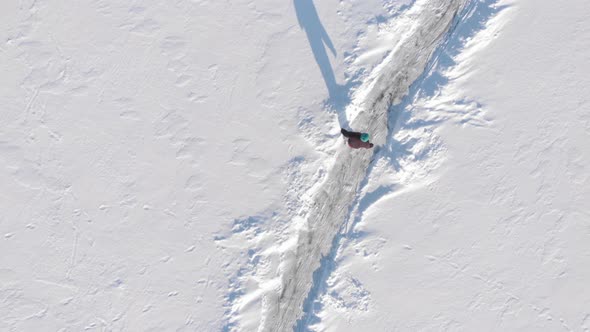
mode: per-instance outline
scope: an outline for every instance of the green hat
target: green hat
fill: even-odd
[[[368,133],[362,133],[360,137],[360,140],[364,142],[368,142],[370,137]]]

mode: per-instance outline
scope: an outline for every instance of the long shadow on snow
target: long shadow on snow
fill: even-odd
[[[305,32],[316,62],[320,70],[329,94],[329,102],[336,110],[341,127],[347,127],[346,116],[344,110],[345,105],[349,103],[348,91],[352,85],[348,84],[343,86],[337,83],[328,55],[326,48],[330,50],[335,57],[337,52],[327,32],[322,24],[314,4],[312,0],[293,0],[294,5],[298,21],[300,26]]]
[[[483,29],[488,21],[508,6],[496,6],[498,0],[471,0],[455,21],[442,44],[436,50],[422,75],[411,85],[408,95],[398,104],[391,107],[388,127],[390,131],[390,138],[383,148],[376,152],[374,158],[367,171],[366,175],[359,188],[365,188],[368,183],[370,175],[378,159],[385,158],[396,170],[400,169],[398,158],[412,153],[392,137],[398,128],[412,128],[429,127],[437,123],[432,121],[410,121],[410,114],[404,110],[415,100],[420,97],[434,96],[449,80],[440,73],[456,65],[454,57],[459,54],[464,47],[467,40]],[[313,274],[313,285],[303,307],[303,317],[298,321],[294,331],[299,332],[311,332],[310,325],[320,322],[322,320],[316,315],[322,310],[321,296],[325,295],[328,287],[327,280],[336,267],[335,259],[341,242],[347,238],[362,238],[364,234],[352,232],[354,225],[360,220],[363,212],[382,197],[394,191],[394,187],[381,187],[361,198],[359,194],[349,209],[349,216],[354,211],[354,207],[358,206],[358,216],[353,219],[349,233],[344,233],[342,228],[333,241],[329,255],[322,258],[320,267]]]

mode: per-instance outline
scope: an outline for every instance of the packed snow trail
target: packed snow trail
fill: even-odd
[[[334,164],[325,181],[315,193],[308,213],[305,227],[299,231],[295,252],[290,256],[283,257],[283,266],[280,291],[267,296],[262,321],[262,331],[291,331],[303,314],[303,304],[313,285],[313,274],[320,266],[321,258],[329,254],[334,239],[346,218],[361,181],[365,178],[374,150],[353,150],[343,147],[336,155]],[[407,92],[409,87],[424,70],[430,57],[452,24],[455,17],[468,0],[419,0],[403,16],[398,18],[396,29],[399,33],[399,38],[393,50],[381,65],[376,68],[370,80],[361,90],[364,94],[359,93],[350,107],[352,111],[358,114],[351,124],[352,129],[372,133],[374,144],[383,145],[388,134],[388,110],[393,103],[398,102]]]

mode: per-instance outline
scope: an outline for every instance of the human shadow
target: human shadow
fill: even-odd
[[[346,124],[343,110],[341,110],[347,102],[346,92],[343,86],[337,84],[335,76],[329,60],[327,49],[329,49],[334,56],[338,55],[330,38],[322,24],[314,4],[312,0],[293,0],[294,5],[298,21],[300,26],[305,32],[316,62],[321,72],[328,91],[331,103],[338,109],[340,125]]]

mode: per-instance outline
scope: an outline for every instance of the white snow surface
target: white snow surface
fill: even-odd
[[[5,1],[0,6],[1,105],[0,154],[0,331],[560,331],[590,331],[590,265],[590,99],[590,8],[585,1],[487,0],[439,0],[147,1],[84,0],[70,3],[39,0]],[[379,149],[354,151],[342,143],[340,126],[370,132]]]
[[[590,331],[590,293],[586,284],[590,276],[590,179],[590,78],[590,8],[585,1],[554,2],[550,1],[520,0],[516,1],[481,1],[457,27],[446,44],[436,55],[431,68],[413,87],[408,98],[393,110],[398,113],[395,131],[387,146],[390,150],[379,155],[350,217],[348,230],[340,239],[338,253],[327,271],[309,321],[314,331]]]

